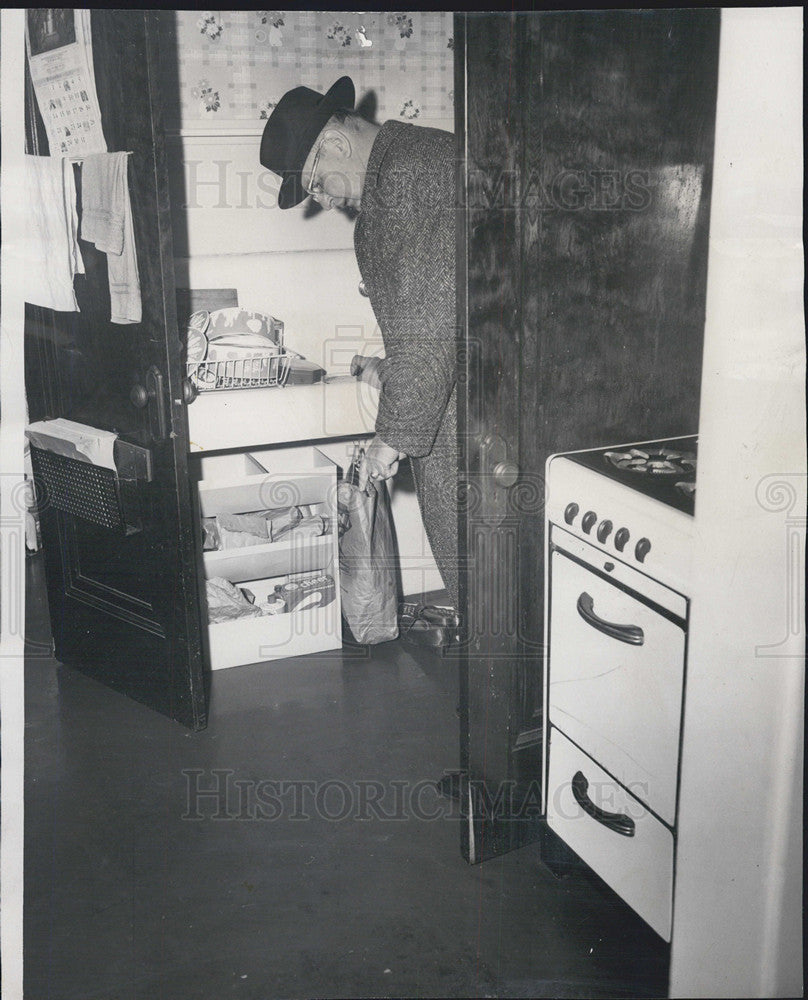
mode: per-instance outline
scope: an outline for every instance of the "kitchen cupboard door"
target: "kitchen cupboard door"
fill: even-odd
[[[541,775],[545,461],[552,453],[697,433],[705,304],[720,12],[716,9],[456,14],[454,23],[456,127],[459,145],[458,326],[462,332],[458,398],[461,457],[461,608],[469,637],[461,653],[460,765],[468,774],[461,850],[472,863],[532,841],[540,832]]]
[[[62,469],[68,502],[51,503],[45,478],[37,482],[55,657],[194,730],[206,725],[206,695],[200,646],[200,620],[191,496],[187,465],[188,439],[176,312],[167,180],[156,76],[159,15],[154,11],[92,10],[93,62],[108,151],[129,151],[129,184],[142,299],[142,322],[128,325],[111,324],[106,258],[89,243],[80,242],[87,274],[75,280],[80,312],[66,313],[26,306],[26,378],[31,420],[65,418],[118,434],[118,441],[141,449],[135,463],[118,462],[127,528],[100,525],[88,516],[99,499],[82,463]],[[27,106],[29,154],[49,155],[30,92]],[[80,200],[81,167],[76,169]]]

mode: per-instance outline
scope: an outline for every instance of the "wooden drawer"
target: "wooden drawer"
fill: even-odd
[[[547,824],[666,941],[671,939],[674,844],[672,832],[640,802],[554,727],[550,727],[547,811]],[[581,798],[611,816],[623,816],[632,836],[618,832],[594,817],[579,802]]]
[[[197,517],[212,517],[219,513],[244,513],[276,507],[312,505],[330,522],[330,534],[308,538],[292,536],[277,542],[202,553],[200,544],[200,573],[204,579],[222,577],[237,585],[244,584],[263,601],[276,583],[296,574],[321,572],[335,579],[336,599],[325,607],[207,624],[207,651],[211,670],[341,648],[338,537],[336,527],[336,465],[315,447],[301,447],[192,457],[191,466],[197,481]]]

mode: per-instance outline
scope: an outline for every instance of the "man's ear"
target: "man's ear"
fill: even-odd
[[[331,127],[323,133],[323,142],[329,142],[330,152],[339,158],[346,159],[350,159],[352,152],[352,144],[350,139],[346,133],[340,129]]]

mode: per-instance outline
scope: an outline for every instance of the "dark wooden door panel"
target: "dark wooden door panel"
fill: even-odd
[[[111,613],[160,635],[165,635],[168,625],[165,614],[167,605],[163,582],[165,574],[151,549],[161,541],[152,531],[151,538],[140,533],[123,536],[79,519],[61,516],[60,521],[60,535],[66,542],[65,565],[68,577],[65,582],[70,594],[78,599],[100,602]],[[144,561],[144,550],[152,557]]]
[[[188,434],[182,391],[182,356],[177,323],[167,179],[159,94],[155,88],[161,15],[154,11],[92,10],[93,61],[107,149],[129,152],[128,178],[142,302],[142,322],[124,325],[111,323],[106,255],[81,240],[86,274],[75,279],[79,312],[66,314],[29,306],[26,313],[26,375],[31,420],[62,417],[118,433],[120,440],[149,450],[152,480],[142,477],[125,485],[127,502],[136,513],[134,529],[127,535],[50,506],[43,488],[41,520],[56,657],[195,729],[206,722],[205,680],[202,667],[194,533],[187,462]],[[162,380],[161,388],[143,409],[133,404],[132,388],[154,386],[154,371]],[[47,155],[30,101],[29,152]],[[81,166],[75,165],[78,206],[81,215]]]
[[[717,11],[595,12],[543,15],[536,47],[541,58],[542,99],[530,118],[528,140],[532,160],[539,164],[545,200],[524,252],[526,322],[541,330],[535,361],[538,384],[539,423],[553,451],[697,431],[706,282],[706,263],[716,83],[718,20]]]
[[[463,824],[463,851],[474,862],[532,840],[539,830],[543,628],[544,474],[546,458],[555,452],[697,432],[701,369],[720,12],[692,10],[457,15],[454,29],[458,58],[456,86],[459,145],[467,151],[464,180],[467,210],[460,226],[459,320],[466,337],[460,405],[466,490],[460,530],[469,561],[464,602],[469,629],[461,687],[461,760],[469,775],[471,820]],[[507,459],[521,470],[500,519],[490,517],[504,500],[485,447],[492,434],[506,443]]]
[[[467,107],[458,109],[460,128],[468,135],[465,232],[457,258],[466,261],[467,275],[459,282],[461,321],[466,330],[468,364],[462,378],[463,471],[469,500],[461,511],[461,543],[468,554],[468,576],[465,603],[469,628],[466,683],[461,690],[461,764],[469,775],[471,822],[462,824],[463,852],[472,863],[511,849],[535,838],[540,800],[519,812],[519,804],[528,801],[531,781],[540,774],[540,736],[534,714],[540,703],[541,646],[529,611],[534,602],[535,562],[539,557],[537,520],[543,508],[542,472],[525,465],[520,455],[520,415],[536,401],[533,385],[523,386],[531,375],[524,337],[536,337],[522,322],[524,214],[515,209],[524,156],[526,74],[533,51],[529,38],[513,18],[501,16],[459,17],[454,37],[466,40],[468,85],[464,79],[454,92],[466,94]],[[519,484],[506,490],[493,474],[497,458],[521,465]]]

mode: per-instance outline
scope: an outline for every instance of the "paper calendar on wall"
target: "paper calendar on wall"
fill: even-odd
[[[26,44],[32,80],[41,115],[46,129],[51,155],[76,156],[107,151],[94,77],[90,20],[90,11],[86,9],[28,9],[26,15]]]

